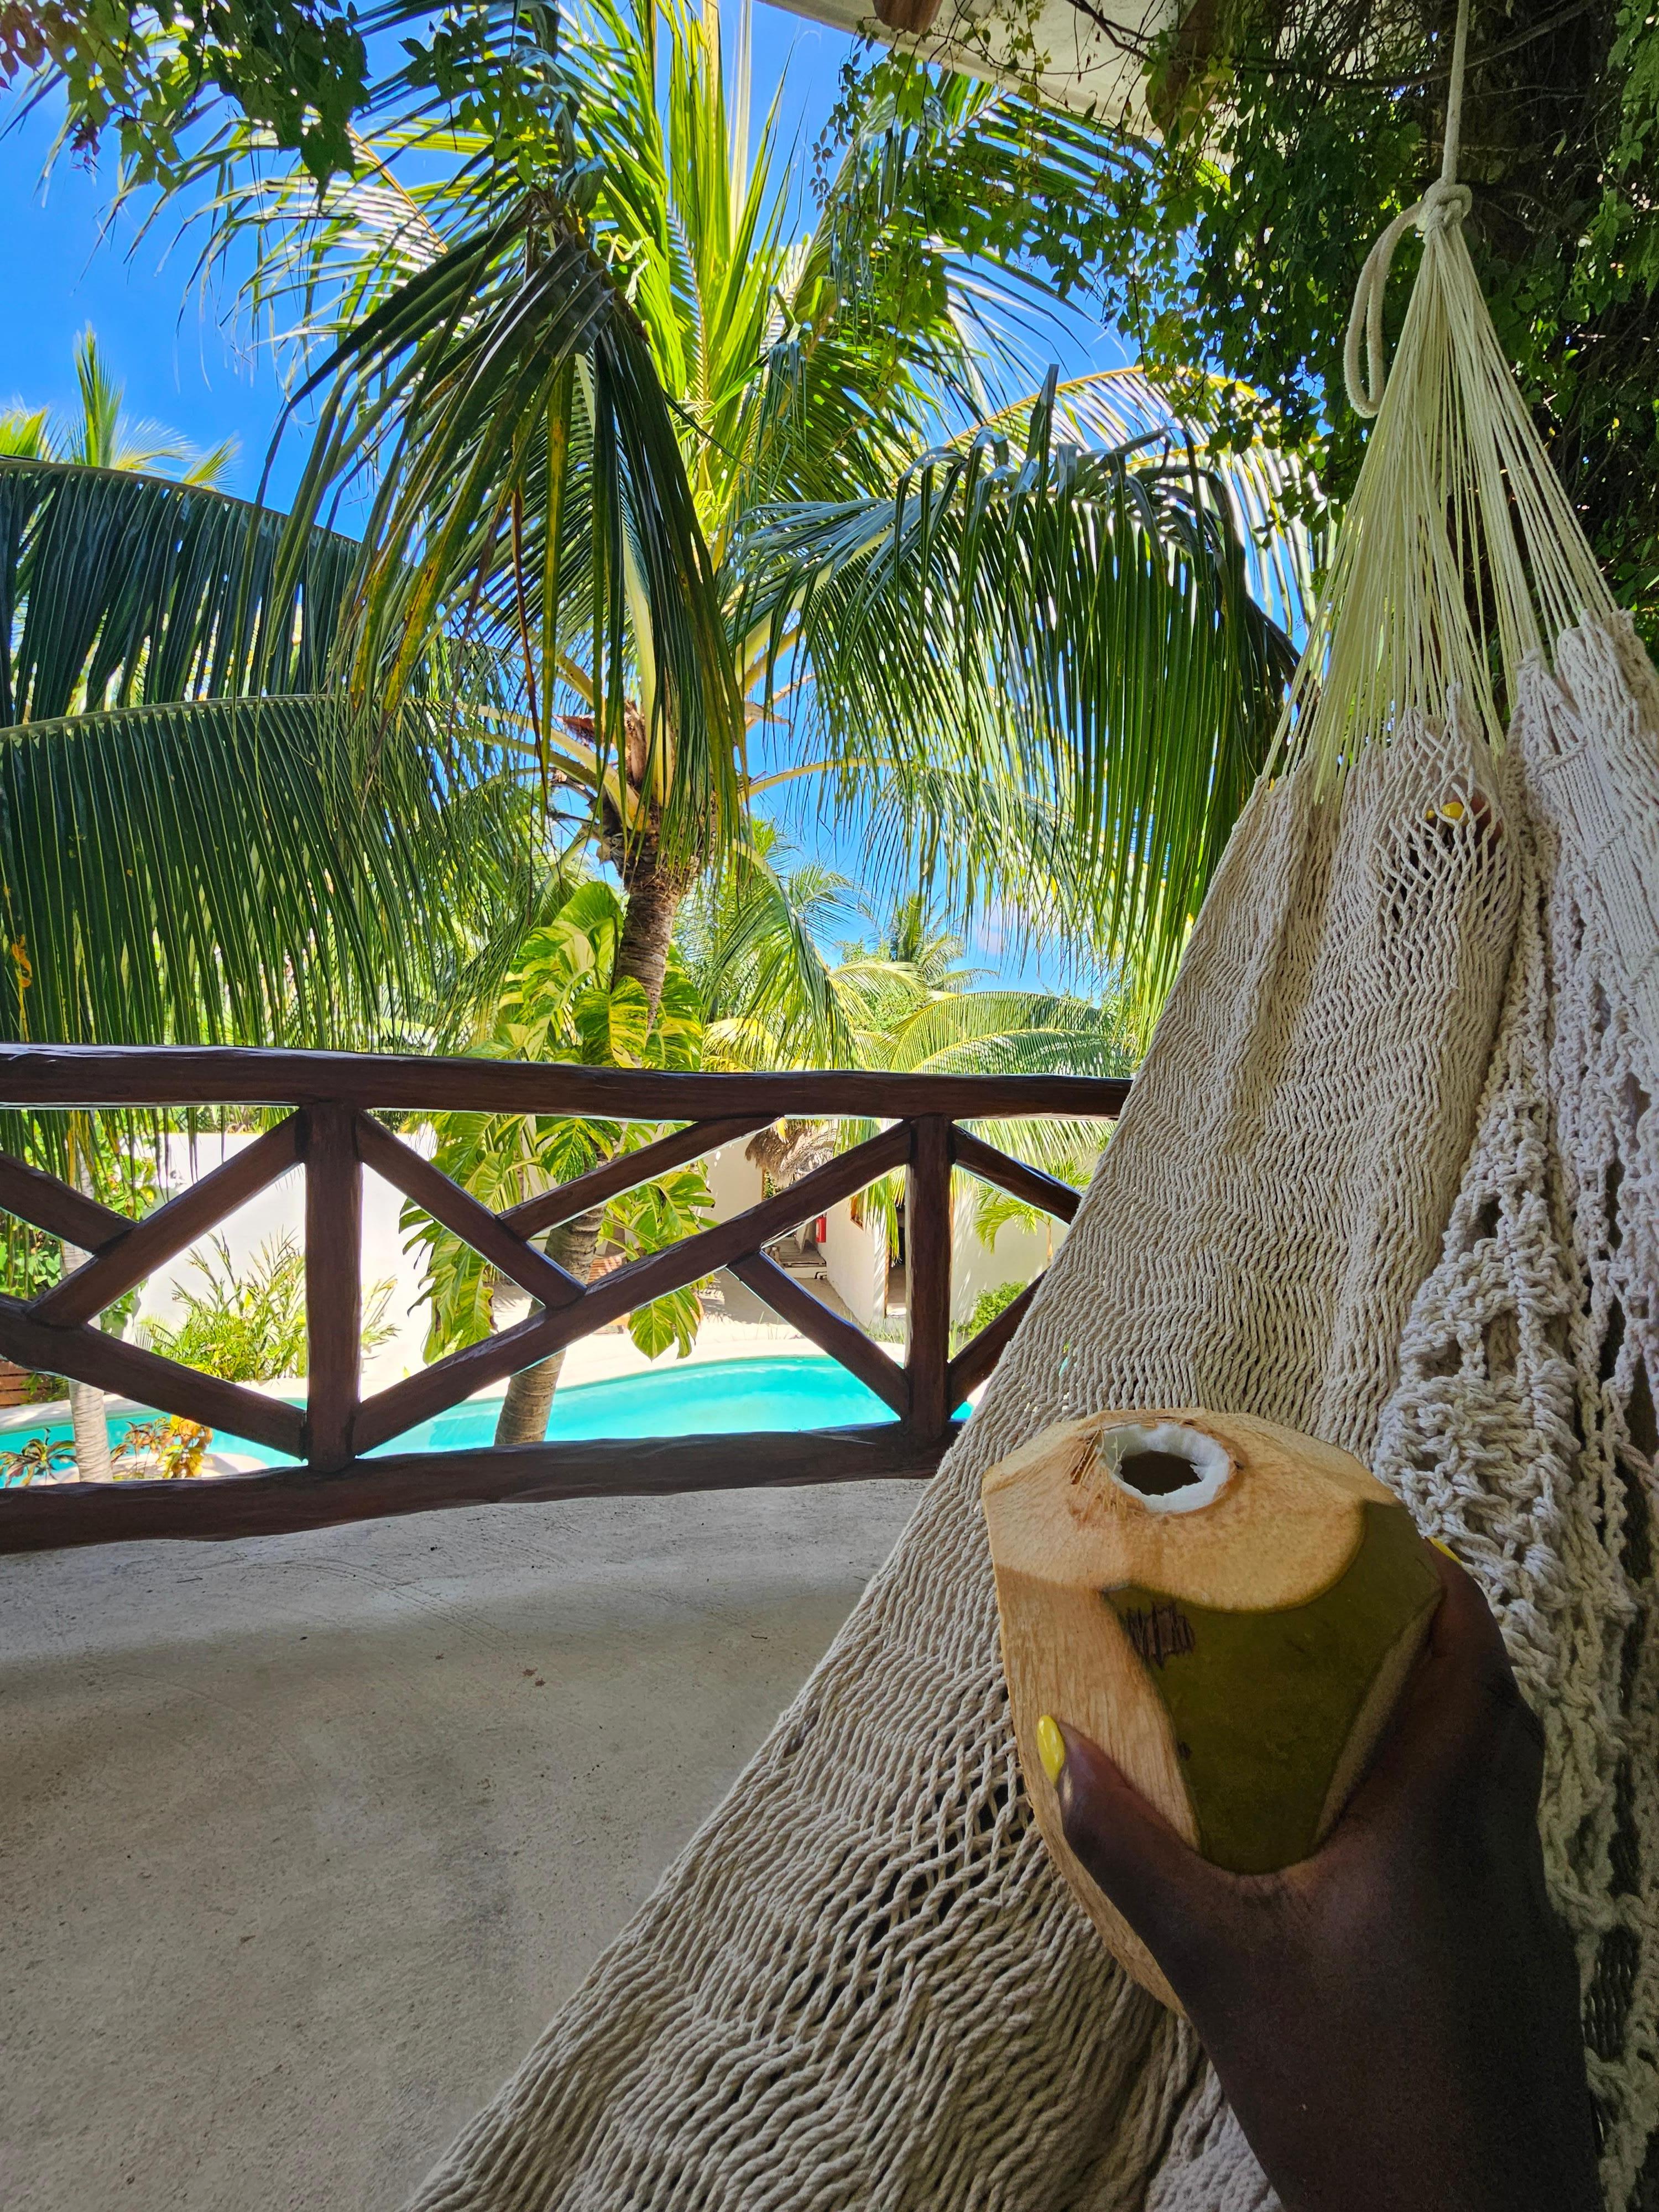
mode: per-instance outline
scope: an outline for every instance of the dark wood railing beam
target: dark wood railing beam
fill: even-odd
[[[357,1117],[358,1151],[365,1166],[376,1172],[539,1303],[558,1308],[576,1303],[583,1294],[583,1285],[567,1270],[530,1245],[507,1225],[507,1217],[489,1212],[447,1176],[367,1115]]]
[[[305,1455],[313,1471],[327,1474],[344,1465],[354,1454],[353,1430],[360,1392],[362,1304],[362,1168],[356,1148],[356,1115],[349,1106],[334,1103],[305,1109],[301,1138],[306,1172],[306,1229],[308,1385]]]
[[[769,1125],[775,1116],[748,1115],[698,1122],[631,1152],[623,1153],[572,1181],[504,1211],[499,1218],[519,1237],[529,1236],[568,1221],[596,1206]]]
[[[304,1420],[297,1407],[257,1391],[203,1374],[87,1325],[57,1329],[38,1321],[20,1301],[0,1296],[0,1355],[39,1372],[64,1376],[176,1412],[187,1418],[299,1457],[304,1453]],[[0,1512],[10,1497],[0,1500]]]
[[[975,1177],[1002,1189],[1017,1199],[1069,1223],[1075,1216],[1082,1202],[1082,1194],[1057,1178],[1004,1153],[964,1130],[952,1132],[952,1155],[955,1164]]]
[[[130,1232],[134,1224],[130,1218],[105,1206],[52,1176],[7,1155],[0,1153],[0,1208],[50,1235],[57,1235],[80,1249],[94,1254],[112,1241]]]
[[[947,1397],[953,1407],[964,1402],[969,1393],[990,1375],[1029,1310],[1042,1276],[1026,1285],[985,1328],[969,1340],[950,1363]]]
[[[951,1125],[939,1115],[929,1115],[915,1121],[905,1205],[906,1303],[908,1341],[907,1367],[910,1393],[909,1422],[921,1437],[943,1434],[952,1410],[947,1394],[947,1370],[951,1294],[952,1223],[950,1199]]]
[[[362,1109],[589,1114],[639,1122],[740,1119],[753,1115],[756,1127],[779,1118],[860,1117],[894,1121],[928,1114],[952,1120],[1018,1117],[1032,1111],[1099,1118],[1121,1111],[1129,1085],[1115,1079],[1057,1076],[935,1076],[847,1071],[738,1074],[672,1073],[463,1057],[437,1058],[213,1048],[26,1045],[0,1048],[0,1105],[68,1108],[343,1103]]]
[[[764,1254],[757,1254],[729,1262],[729,1270],[769,1307],[834,1358],[886,1402],[902,1421],[908,1417],[911,1402],[908,1374],[862,1331],[838,1316]]]
[[[634,1494],[931,1474],[955,1431],[951,1413],[989,1373],[1030,1307],[1035,1285],[950,1359],[952,1164],[1069,1222],[1080,1194],[956,1125],[1042,1115],[1112,1119],[1124,1103],[1127,1083],[1065,1077],[920,1077],[848,1071],[723,1077],[512,1062],[223,1049],[0,1047],[0,1102],[42,1109],[286,1105],[296,1110],[185,1192],[136,1223],[52,1176],[0,1154],[0,1207],[94,1255],[30,1304],[0,1296],[0,1353],[36,1370],[74,1377],[289,1455],[303,1465],[203,1481],[33,1485],[0,1498],[0,1552],[129,1537],[235,1537],[486,1501]],[[420,1452],[387,1449],[402,1432],[649,1302],[726,1268],[890,1407],[895,1420],[859,1428]],[[305,1409],[198,1372],[88,1325],[94,1316],[298,1162],[306,1173],[306,1273],[310,1374]],[[361,1392],[362,1174],[369,1167],[539,1303],[531,1316],[362,1401]],[[746,1211],[583,1285],[528,1239],[784,1117],[875,1121],[879,1133]],[[661,1135],[497,1215],[374,1117],[451,1109],[505,1115],[594,1115]],[[899,1168],[905,1170],[909,1341],[903,1366],[775,1262],[767,1245]]]
[[[657,1297],[684,1287],[750,1253],[902,1163],[908,1149],[909,1130],[901,1124],[837,1158],[768,1201],[668,1249],[613,1271],[590,1287],[578,1304],[532,1318],[450,1355],[364,1401],[358,1416],[358,1449],[368,1451],[399,1433]]]
[[[359,1459],[331,1475],[298,1468],[218,1480],[133,1481],[108,1486],[57,1485],[8,1492],[0,1501],[0,1551],[15,1552],[118,1540],[222,1539],[266,1535],[380,1517],[484,1504],[641,1496],[880,1480],[924,1480],[933,1474],[955,1431],[927,1444],[896,1422],[842,1429],[515,1446]]]

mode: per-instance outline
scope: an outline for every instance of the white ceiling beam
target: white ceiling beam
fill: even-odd
[[[1181,11],[1181,0],[1032,0],[1010,6],[1007,0],[879,0],[880,13],[873,12],[869,0],[775,0],[793,13],[856,35],[866,34],[946,67],[988,80],[1034,90],[1046,100],[1142,131],[1151,128],[1143,100],[1144,67],[1139,55],[1145,44]]]

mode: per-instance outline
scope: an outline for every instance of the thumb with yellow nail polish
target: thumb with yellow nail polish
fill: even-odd
[[[1036,1726],[1036,1744],[1042,1767],[1051,1784],[1057,1785],[1066,1763],[1066,1753],[1064,1737],[1054,1718],[1045,1713],[1039,1717]]]

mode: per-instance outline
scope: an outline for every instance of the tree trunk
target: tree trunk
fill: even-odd
[[[69,1380],[68,1389],[77,1477],[80,1481],[108,1481],[112,1479],[105,1394],[98,1386]],[[65,1242],[63,1248],[64,1273],[70,1273],[91,1255]]]
[[[562,1350],[533,1366],[520,1370],[509,1378],[493,1440],[496,1444],[543,1443],[565,1352]],[[544,1243],[548,1256],[586,1284],[591,1272],[603,1218],[603,1208],[596,1208],[550,1231]]]
[[[641,984],[648,1000],[653,1018],[659,1003],[672,935],[678,911],[696,878],[696,868],[685,863],[672,864],[665,861],[652,837],[640,839],[622,858],[620,866],[627,902],[615,966],[616,978],[631,977]]]
[[[659,1004],[672,931],[678,908],[695,878],[695,868],[665,863],[653,840],[647,838],[632,847],[620,863],[627,901],[612,979],[631,976],[646,993],[653,1020]],[[562,1351],[510,1377],[494,1435],[496,1444],[543,1442],[565,1354]],[[549,1256],[586,1284],[591,1273],[602,1223],[603,1209],[598,1209],[550,1231],[544,1244]]]

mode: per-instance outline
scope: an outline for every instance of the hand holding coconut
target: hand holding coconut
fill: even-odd
[[[1404,1513],[1347,1455],[1260,1425],[1190,1413],[1103,1416],[1048,1432],[985,1478],[1016,1732],[1034,1808],[1063,1873],[1124,1963],[1194,2021],[1235,2112],[1286,2212],[1587,2212],[1601,2204],[1573,1953],[1548,1901],[1536,1824],[1544,1744],[1478,1587],[1453,1563],[1386,1522],[1377,1553],[1376,1516]],[[1231,1558],[1200,1532],[1238,1478],[1270,1464],[1260,1513],[1231,1516]],[[1139,1522],[1115,1494],[1140,1454],[1151,1498],[1204,1490],[1188,1514],[1151,1504]],[[1171,1670],[1207,1651],[1231,1678],[1224,1697],[1192,1667],[1185,1690],[1170,1686]],[[1329,1617],[1358,1568],[1369,1591],[1346,1625]],[[1232,1759],[1188,1741],[1197,1727],[1234,1737]],[[1285,1802],[1250,1811],[1250,1765],[1260,1787]],[[1293,1463],[1304,1445],[1319,1459],[1310,1486]],[[1299,1855],[1280,1856],[1293,1830],[1306,1836]],[[1340,1694],[1316,1678],[1334,1666]]]

